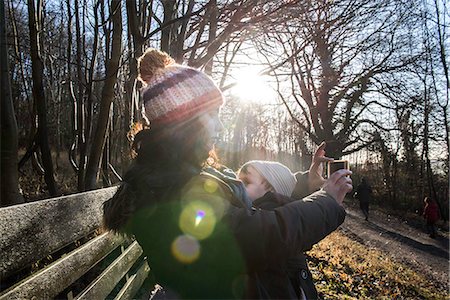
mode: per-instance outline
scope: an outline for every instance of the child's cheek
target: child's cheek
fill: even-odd
[[[253,202],[256,198],[255,196],[256,192],[255,189],[253,185],[250,184],[246,186],[246,190],[249,197]]]

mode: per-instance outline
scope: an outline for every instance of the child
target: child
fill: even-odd
[[[264,196],[268,192],[274,192],[290,198],[297,184],[297,180],[295,176],[288,167],[280,163],[272,161],[266,161],[252,160],[243,165],[238,172],[238,177],[244,184],[249,197],[253,201]]]
[[[238,177],[244,184],[248,195],[252,202],[253,207],[257,209],[271,210],[296,200],[291,197],[297,184],[297,179],[290,169],[281,163],[270,161],[260,161],[255,160],[245,163],[238,172]],[[306,258],[303,253],[299,253],[294,257],[289,257],[287,264],[287,272],[297,295],[298,299],[316,299],[318,296],[312,280],[312,276],[307,265]],[[264,274],[258,274],[259,278],[265,278]],[[272,282],[268,284],[276,285],[276,283]]]

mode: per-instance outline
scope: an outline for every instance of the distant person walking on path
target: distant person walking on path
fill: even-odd
[[[439,219],[439,210],[437,205],[435,201],[434,200],[427,197],[424,198],[424,204],[425,202],[424,208],[423,215],[426,221],[426,225],[428,233],[432,239],[436,237],[436,229],[435,224]]]
[[[360,184],[358,186],[354,197],[358,199],[360,203],[360,207],[365,217],[365,220],[368,221],[369,213],[369,204],[371,199],[372,189],[368,183],[365,177],[363,177]]]

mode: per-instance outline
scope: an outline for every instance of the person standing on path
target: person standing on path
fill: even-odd
[[[371,199],[372,189],[368,183],[365,177],[361,178],[361,182],[356,189],[355,195],[354,197],[358,199],[360,204],[360,208],[365,216],[365,220],[368,221],[369,213],[369,204]]]
[[[426,221],[426,225],[428,233],[429,234],[431,238],[436,238],[436,229],[435,224],[439,219],[439,210],[437,205],[435,201],[434,200],[427,197],[424,198],[424,204],[425,202],[424,208],[423,215]]]

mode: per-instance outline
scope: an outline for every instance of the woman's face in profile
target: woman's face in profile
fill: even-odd
[[[212,149],[216,141],[218,141],[220,133],[224,128],[222,123],[219,117],[219,108],[217,108],[199,116],[199,122],[203,125],[204,129],[204,139],[205,145],[208,150]]]

